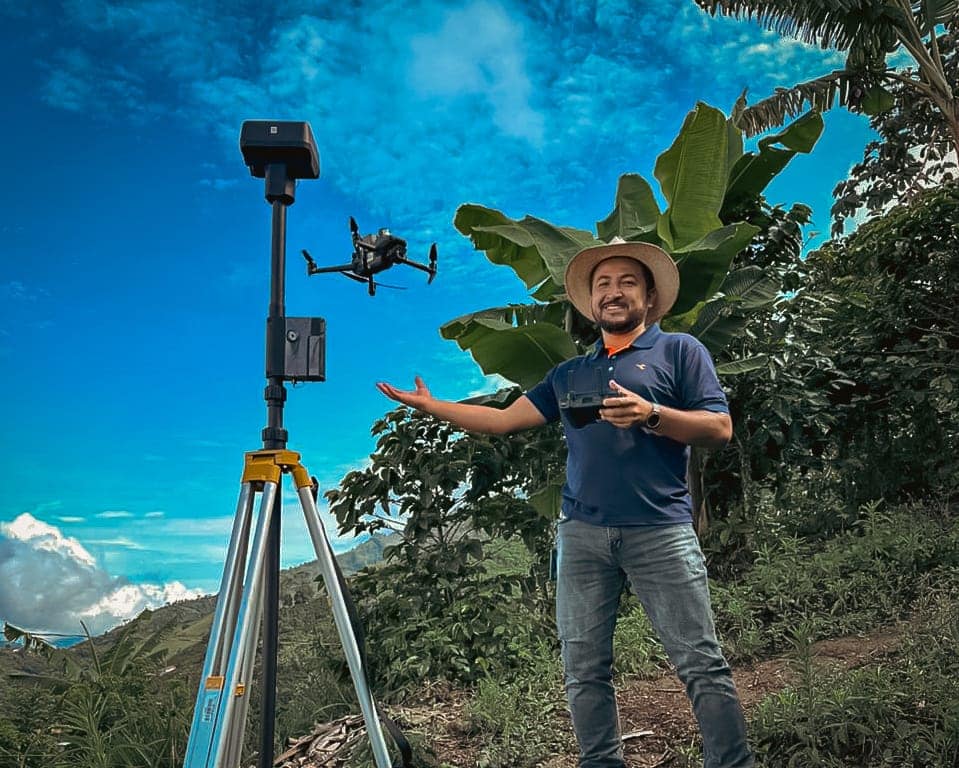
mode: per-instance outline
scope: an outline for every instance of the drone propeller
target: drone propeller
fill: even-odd
[[[431,246],[429,253],[428,284],[431,284],[436,275],[437,269],[437,247],[435,241]]]

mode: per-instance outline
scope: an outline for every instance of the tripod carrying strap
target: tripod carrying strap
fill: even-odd
[[[356,641],[364,674],[369,667],[365,645],[365,634],[357,612],[355,604],[337,559],[327,538],[323,537],[329,551],[335,572]],[[373,700],[377,715],[382,723],[387,729],[401,755],[401,763],[394,763],[394,768],[412,768],[412,749],[410,743],[396,723],[386,715],[378,702]],[[312,485],[311,492],[316,502],[318,492],[318,482],[315,477],[311,477]]]

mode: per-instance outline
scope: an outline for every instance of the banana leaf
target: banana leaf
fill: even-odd
[[[750,152],[742,155],[730,171],[729,182],[720,215],[724,219],[739,206],[760,194],[770,182],[790,161],[798,153],[810,153],[823,132],[824,125],[821,113],[812,110],[800,117],[781,132],[761,139],[758,144],[759,153]]]
[[[644,240],[649,236],[655,234],[657,223],[661,214],[650,185],[643,177],[637,174],[623,174],[619,178],[614,209],[605,219],[596,223],[599,238],[607,242],[617,235],[626,240]]]
[[[697,241],[672,253],[680,273],[680,292],[671,312],[675,314],[683,314],[700,302],[712,298],[719,289],[727,275],[734,257],[747,246],[759,228],[753,225],[741,222],[718,228]]]
[[[700,102],[687,116],[677,137],[669,148],[657,158],[654,174],[668,203],[668,208],[660,217],[656,232],[670,251],[684,248],[722,226],[719,214],[727,188],[729,130],[725,115],[719,110]]]
[[[549,278],[557,285],[563,285],[566,264],[583,247],[601,244],[590,232],[568,227],[558,227],[529,215],[520,220],[513,220],[496,210],[473,204],[466,204],[459,207],[454,218],[454,225],[461,233],[470,237],[476,249],[485,251],[491,263],[506,265],[512,268],[528,288],[538,286]]]
[[[460,317],[440,327],[442,337],[456,341],[463,351],[468,351],[485,374],[498,374],[526,389],[538,383],[553,366],[576,355],[578,351],[570,335],[553,322],[545,321],[524,325],[515,325],[486,311]]]

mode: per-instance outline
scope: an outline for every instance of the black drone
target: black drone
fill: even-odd
[[[374,280],[374,275],[398,263],[405,264],[428,273],[428,284],[432,282],[437,272],[437,248],[435,243],[430,247],[428,264],[419,263],[406,258],[407,246],[406,241],[393,235],[386,229],[380,229],[377,234],[361,236],[355,219],[350,216],[350,226],[354,250],[351,263],[327,267],[317,267],[309,253],[304,249],[302,253],[307,262],[307,275],[337,272],[344,274],[348,278],[367,283],[370,297],[375,294],[377,284]]]

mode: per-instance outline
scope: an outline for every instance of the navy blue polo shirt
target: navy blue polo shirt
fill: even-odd
[[[563,515],[592,524],[607,526],[661,525],[691,522],[692,508],[686,477],[690,447],[637,426],[624,430],[602,420],[577,428],[558,405],[569,391],[580,392],[595,388],[597,381],[608,382],[610,378],[649,401],[681,410],[703,410],[728,413],[728,405],[708,351],[693,335],[664,333],[655,323],[624,349],[609,356],[600,339],[592,353],[560,363],[539,384],[525,394],[549,422],[562,420],[568,447],[567,476],[563,491]]]

